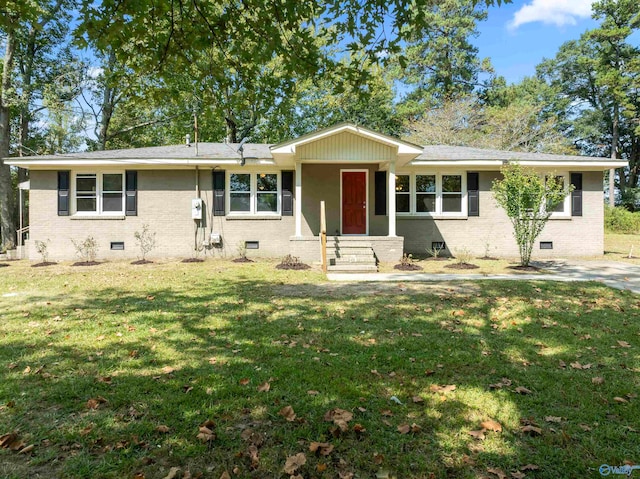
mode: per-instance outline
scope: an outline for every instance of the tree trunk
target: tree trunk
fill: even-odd
[[[0,94],[0,223],[1,249],[11,249],[15,247],[16,236],[14,192],[12,186],[10,165],[5,164],[3,158],[9,157],[10,139],[10,104],[8,96],[11,85],[11,78],[15,49],[15,34],[10,27],[6,33],[6,45]]]
[[[109,127],[114,111],[114,101],[115,93],[111,83],[112,79],[108,76],[114,71],[116,60],[114,50],[110,50],[107,62],[107,72],[104,73],[105,75],[102,105],[102,112],[99,121],[98,144],[100,150],[105,150],[107,141],[109,137]]]
[[[611,156],[612,161],[617,159],[617,152],[619,140],[619,104],[614,100],[612,124],[612,133]],[[609,172],[609,205],[614,208],[615,205],[615,169],[611,168]]]

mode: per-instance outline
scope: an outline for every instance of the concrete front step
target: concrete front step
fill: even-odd
[[[355,264],[339,264],[337,265],[328,265],[327,270],[332,273],[337,272],[350,273],[373,272],[377,272],[377,266],[373,265]]]

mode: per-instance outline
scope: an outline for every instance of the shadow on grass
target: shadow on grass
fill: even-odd
[[[635,398],[625,405],[612,401],[638,388],[638,349],[618,347],[617,340],[632,342],[638,333],[638,300],[595,284],[485,282],[477,288],[439,287],[380,289],[375,284],[360,292],[327,284],[285,284],[225,278],[188,283],[145,291],[105,287],[83,294],[31,295],[9,309],[5,317],[11,326],[0,339],[0,400],[16,404],[0,410],[1,433],[17,429],[38,447],[26,467],[34,478],[40,467],[61,477],[125,477],[145,469],[149,477],[163,477],[170,466],[188,467],[216,478],[237,466],[239,477],[280,477],[286,456],[306,451],[305,477],[329,477],[348,470],[369,478],[384,469],[400,477],[475,477],[493,466],[511,473],[527,463],[539,465],[535,477],[586,476],[602,463],[617,464],[640,457],[637,433],[627,429],[640,414]],[[322,416],[333,407],[354,411],[351,431],[339,433]],[[249,428],[262,435],[259,464],[251,464],[241,433]],[[486,432],[487,439],[479,442],[468,434],[487,419],[497,420],[504,428],[501,433]],[[217,438],[211,445],[196,440],[199,424],[208,419],[215,420]],[[315,457],[307,451],[310,441],[330,442],[336,447],[329,457]],[[534,437],[521,433],[521,420],[533,422],[542,428],[542,435]],[[277,411],[291,404],[299,419],[288,423]],[[421,427],[418,433],[400,434],[397,426],[415,423]],[[86,407],[89,398],[107,399],[95,411]],[[437,385],[456,385],[454,392],[432,392]],[[32,308],[27,319],[21,312],[26,304],[51,304]],[[0,458],[27,462],[2,450]],[[512,385],[490,389],[506,377]],[[257,392],[258,385],[269,382],[269,392]],[[357,422],[367,431],[358,435],[352,428]],[[604,385],[593,384],[594,376],[605,377]],[[169,427],[168,435],[155,430],[160,424]],[[527,388],[531,394],[516,394],[518,385]],[[590,367],[583,370],[569,365],[576,362]],[[544,422],[548,416],[562,418],[557,422]]]

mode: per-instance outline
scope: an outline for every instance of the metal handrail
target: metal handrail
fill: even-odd
[[[28,232],[29,230],[29,225],[26,226],[17,230],[16,233],[17,233],[18,247],[24,246],[23,245],[23,233]]]

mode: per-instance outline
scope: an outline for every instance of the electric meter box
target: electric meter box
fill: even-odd
[[[196,199],[192,199],[191,209],[192,213],[192,219],[199,220],[203,219],[202,218],[203,203],[201,198],[194,198]]]

